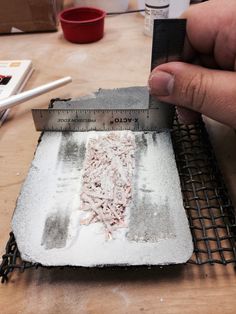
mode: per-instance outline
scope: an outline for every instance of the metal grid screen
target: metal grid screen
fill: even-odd
[[[175,118],[174,129],[172,135],[174,149],[180,178],[184,204],[188,218],[194,245],[194,253],[189,262],[197,264],[214,263],[228,264],[236,261],[236,250],[235,245],[236,235],[235,212],[229,197],[216,161],[214,153],[206,130],[202,121],[195,125],[189,126],[181,125]]]
[[[172,139],[179,173],[181,182],[184,204],[189,221],[191,231],[194,245],[194,252],[189,262],[200,265],[208,263],[212,264],[216,263],[225,264],[236,262],[236,250],[235,246],[236,234],[236,222],[235,213],[229,197],[220,172],[203,122],[201,121],[195,125],[187,126],[181,125],[175,117],[173,128]],[[0,276],[3,282],[7,280],[9,273],[16,269],[24,270],[31,267],[37,267],[41,265],[28,263],[21,260],[20,255],[13,233],[11,233],[9,240],[6,246],[6,252],[2,258],[2,262],[0,266]]]

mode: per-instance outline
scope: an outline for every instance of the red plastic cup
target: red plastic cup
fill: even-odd
[[[75,7],[73,8],[67,9],[61,12],[59,16],[61,24],[65,39],[71,42],[76,43],[89,43],[94,42],[99,40],[103,37],[104,33],[104,21],[106,13],[98,8],[90,7]]]

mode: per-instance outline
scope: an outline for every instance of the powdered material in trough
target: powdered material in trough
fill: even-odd
[[[192,254],[192,240],[183,204],[178,173],[171,141],[170,133],[118,131],[119,132],[74,132],[70,133],[48,132],[44,133],[39,144],[27,178],[22,188],[17,204],[12,223],[13,229],[22,258],[27,261],[38,262],[44,265],[68,265],[85,266],[108,265],[154,265],[186,262]]]

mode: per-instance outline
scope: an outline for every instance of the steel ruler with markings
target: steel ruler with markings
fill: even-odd
[[[173,106],[158,102],[150,96],[148,109],[56,109],[33,109],[32,112],[35,125],[37,131],[89,131],[93,130],[98,131],[124,130],[141,131],[157,131],[161,129],[171,128],[171,121],[170,116],[173,111]],[[186,20],[182,19],[165,19],[154,21],[154,27],[152,53],[151,70],[160,64],[172,61],[177,61],[181,60],[184,44],[186,29]]]

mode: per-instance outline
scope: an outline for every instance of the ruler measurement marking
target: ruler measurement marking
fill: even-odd
[[[135,130],[133,131],[142,130],[157,130],[162,127],[153,123],[159,119],[159,110],[155,109],[125,109],[120,111],[111,109],[105,110],[87,110],[69,109],[71,110],[63,109],[43,109],[39,112],[38,110],[32,110],[34,120],[37,120],[37,115],[42,113],[43,117],[40,121],[40,125],[37,129],[45,130],[62,131],[60,130],[78,131],[95,130],[99,131],[106,130]],[[79,112],[82,116],[77,117]],[[91,119],[91,112],[93,116]]]

